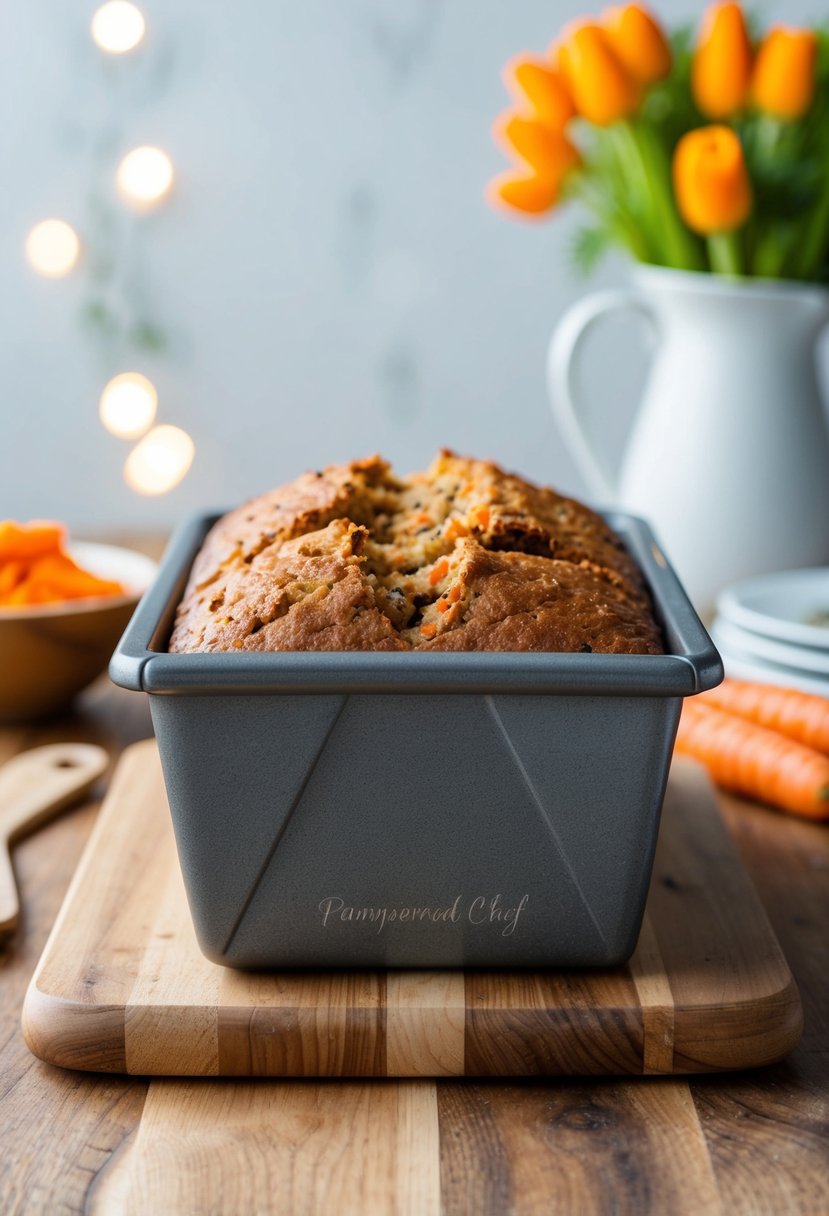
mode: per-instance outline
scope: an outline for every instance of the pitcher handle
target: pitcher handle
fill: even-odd
[[[646,317],[654,334],[656,326],[654,315],[643,297],[635,291],[620,289],[594,293],[571,306],[560,320],[553,334],[548,351],[547,376],[552,412],[577,467],[584,478],[591,496],[598,501],[610,505],[616,502],[618,491],[618,476],[601,453],[595,450],[582,421],[582,400],[576,388],[576,372],[579,353],[584,339],[597,320],[613,312],[631,309]]]

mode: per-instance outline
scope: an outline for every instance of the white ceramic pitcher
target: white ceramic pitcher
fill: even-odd
[[[640,267],[634,272],[632,289],[598,293],[581,300],[566,313],[554,333],[549,352],[548,373],[554,416],[595,501],[641,514],[650,521],[700,613],[710,613],[718,590],[739,578],[789,568],[829,563],[829,432],[816,377],[814,342],[829,317],[829,292],[817,286],[768,281],[728,280],[713,275]],[[655,332],[656,348],[643,398],[618,471],[612,469],[585,429],[575,375],[581,342],[596,321],[611,311],[632,308],[640,312]]]

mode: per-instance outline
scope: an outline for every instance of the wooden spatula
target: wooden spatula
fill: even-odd
[[[10,856],[10,845],[18,838],[37,827],[89,791],[108,766],[109,758],[105,750],[97,746],[79,743],[67,743],[38,747],[15,756],[0,768],[0,936],[16,929],[19,917],[19,899]]]

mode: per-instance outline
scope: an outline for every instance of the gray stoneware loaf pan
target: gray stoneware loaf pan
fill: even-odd
[[[683,697],[714,686],[723,678],[719,656],[645,523],[623,514],[607,514],[646,577],[669,652],[663,656],[538,653],[166,653],[166,643],[191,563],[216,516],[195,519],[180,527],[171,542],[154,585],[143,598],[113,657],[110,673],[117,685],[148,692],[190,908],[201,948],[215,962],[242,967],[322,967],[595,966],[622,963],[635,947],[644,907],[673,742]]]

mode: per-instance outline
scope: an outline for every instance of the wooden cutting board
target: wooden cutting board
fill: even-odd
[[[187,908],[155,743],[146,740],[126,751],[28,992],[22,1017],[26,1040],[36,1056],[63,1067],[147,1075],[363,1077],[529,1076],[703,1072],[767,1064],[785,1055],[800,1037],[802,1017],[798,991],[760,903],[721,821],[707,777],[693,765],[677,762],[671,775],[647,911],[637,951],[627,966],[602,971],[246,973],[211,965],[198,950]]]

